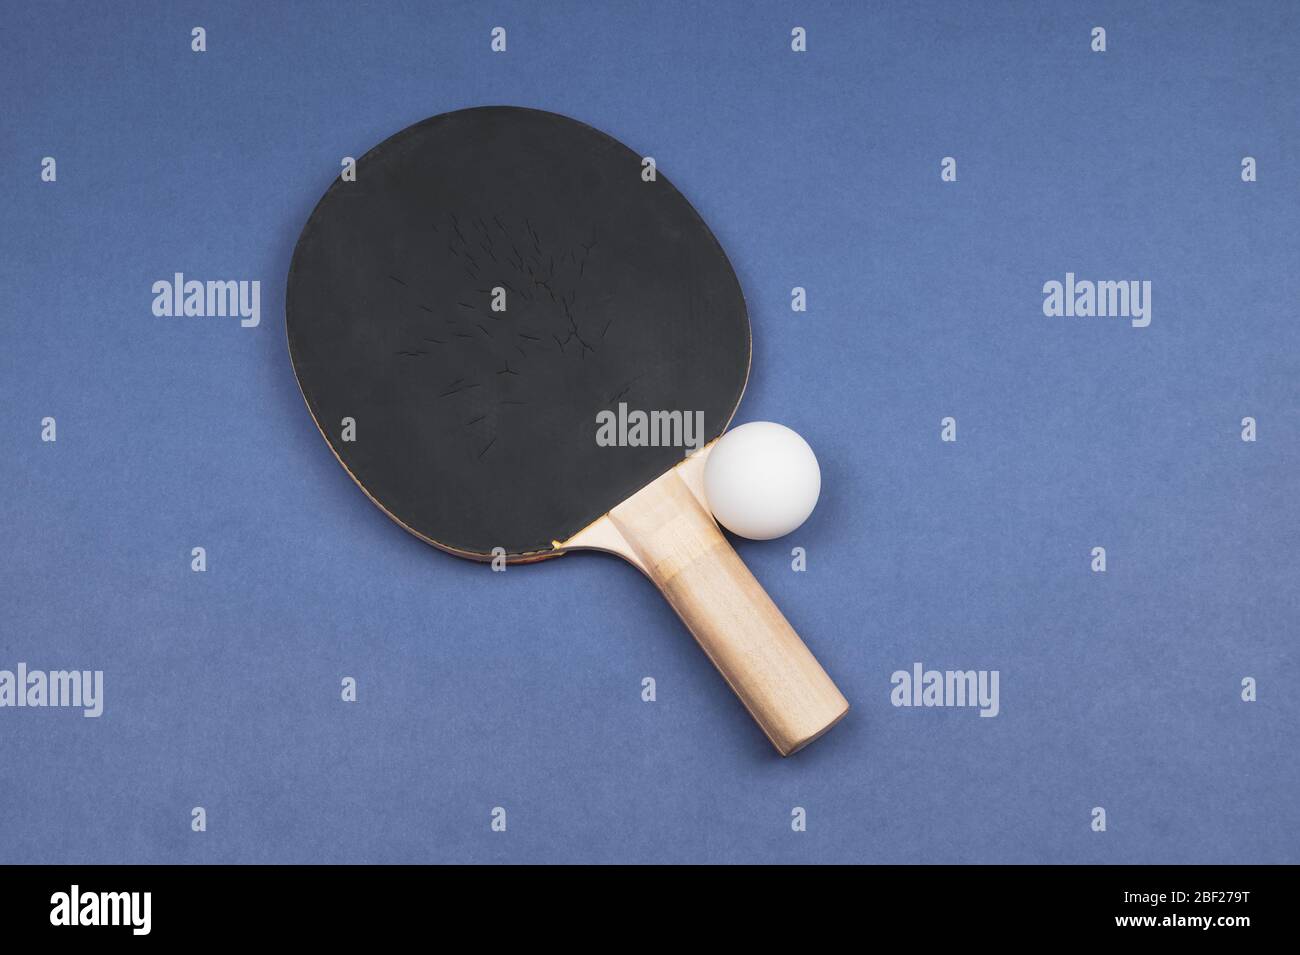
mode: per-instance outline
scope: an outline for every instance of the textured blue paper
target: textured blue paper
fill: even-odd
[[[1300,862],[1299,545],[1300,337],[1298,322],[1300,12],[1291,3],[879,4],[235,3],[26,4],[5,10],[0,195],[0,668],[103,669],[106,712],[97,720],[66,709],[0,709],[0,862],[739,862]],[[654,158],[712,226],[733,260],[750,305],[755,347],[750,388],[736,420],[778,420],[803,433],[821,458],[825,491],[812,520],[789,539],[737,548],[854,704],[847,721],[801,755],[781,761],[648,582],[612,558],[585,554],[499,573],[437,552],[402,532],[365,499],[333,459],[301,403],[283,339],[283,284],[296,235],[341,162],[430,114],[490,102],[535,106],[579,117]],[[1042,285],[1070,270],[1082,278],[1152,280],[1152,324],[1044,317]],[[938,669],[998,669],[1001,713],[892,707],[890,674],[918,661]],[[153,317],[151,284],[180,270],[192,278],[261,280],[261,321]],[[208,572],[190,572],[191,547],[207,548]],[[791,287],[808,289],[808,312],[791,312]],[[791,547],[807,548],[808,572],[790,571]],[[1107,548],[1107,573],[1089,571],[1092,547]],[[344,676],[357,678],[359,702],[339,701]],[[190,52],[191,27],[207,29],[207,53]],[[807,28],[808,52],[790,52],[792,27]],[[43,156],[57,158],[57,183],[39,180]],[[1241,181],[1241,157],[1257,158],[1258,182]],[[944,416],[958,420],[958,442],[939,441]],[[942,157],[958,159],[958,181],[940,181]],[[57,443],[39,440],[43,417],[57,418]],[[505,55],[488,48],[496,25],[508,29]],[[1092,27],[1107,28],[1107,52],[1090,51]],[[1258,419],[1258,441],[1239,439],[1244,416]],[[207,809],[207,832],[190,831],[192,807]],[[1241,701],[1242,678],[1258,680],[1258,702]],[[657,703],[639,699],[644,676],[657,680]],[[490,831],[495,806],[508,810],[507,832]],[[791,831],[791,808],[807,810],[807,832]],[[1105,807],[1107,831],[1092,832],[1092,808]]]

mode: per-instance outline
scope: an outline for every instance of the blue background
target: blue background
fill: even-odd
[[[0,197],[0,667],[104,669],[106,713],[96,721],[71,710],[0,709],[0,860],[76,862],[465,861],[1300,862],[1297,545],[1300,541],[1300,341],[1298,295],[1300,16],[1296,4],[845,4],[301,3],[11,5],[0,44]],[[400,531],[361,495],[321,441],[294,383],[283,335],[283,285],[296,235],[341,162],[430,114],[491,102],[535,106],[579,117],[655,159],[719,235],[747,293],[756,344],[750,387],[736,420],[780,420],[806,435],[823,465],[823,501],[792,538],[736,546],[854,705],[847,721],[796,758],[780,760],[651,586],[618,560],[588,553],[501,573],[435,551]],[[1001,714],[891,707],[889,674],[912,665],[1001,671]],[[1082,278],[1152,280],[1152,323],[1043,317],[1041,284],[1069,271]],[[152,282],[173,275],[262,281],[262,323],[152,316]],[[359,703],[339,702],[342,677],[359,680]],[[1108,573],[1089,572],[1090,549],[1107,547]],[[789,51],[793,25],[808,28],[808,53]],[[57,157],[58,183],[40,182],[41,157]],[[508,53],[488,50],[495,25],[508,27]],[[58,443],[39,441],[43,416],[58,418]],[[190,572],[191,547],[207,547],[209,571]],[[958,159],[958,182],[940,182],[941,157]],[[508,832],[490,832],[491,807],[508,809]],[[207,809],[208,832],[190,832],[190,807]],[[1258,158],[1259,182],[1240,181],[1244,155]],[[1259,702],[1240,701],[1243,676],[1259,680]],[[1258,443],[1239,440],[1245,415],[1259,420]],[[190,52],[192,26],[206,27],[208,52]],[[946,415],[958,419],[958,443],[938,440]],[[1091,832],[1091,807],[1106,807],[1109,831]],[[790,311],[794,285],[808,288],[808,312]],[[1108,52],[1089,50],[1094,25],[1108,29]],[[808,572],[790,571],[794,545],[808,549]],[[658,703],[640,701],[642,677],[657,679]],[[808,832],[790,830],[791,807],[807,809]]]

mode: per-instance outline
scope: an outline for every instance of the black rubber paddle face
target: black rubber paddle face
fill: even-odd
[[[500,546],[512,560],[540,557],[684,459],[682,446],[602,446],[596,438],[601,411],[702,413],[704,442],[721,435],[741,398],[750,365],[750,331],[741,289],[725,254],[695,210],[662,175],[644,182],[642,157],[596,129],[553,113],[491,106],[441,115],[407,128],[358,160],[355,181],[336,180],[315,208],[295,248],[287,289],[287,331],[292,362],[309,409],[342,464],[373,500],[404,527],[429,542],[466,556],[489,557]]]

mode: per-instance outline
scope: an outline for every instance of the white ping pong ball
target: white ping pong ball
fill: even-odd
[[[713,447],[705,464],[704,481],[705,493],[714,516],[727,529],[742,537],[763,540],[778,538],[793,532],[810,516],[819,498],[821,479],[818,462],[808,443],[795,431],[774,422],[750,422],[725,433]]]

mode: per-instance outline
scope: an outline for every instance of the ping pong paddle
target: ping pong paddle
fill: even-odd
[[[703,498],[702,475],[708,451],[730,422],[748,379],[751,349],[749,320],[739,283],[721,246],[690,204],[661,174],[643,175],[642,157],[602,132],[558,114],[513,107],[480,107],[435,116],[391,136],[359,159],[354,182],[336,179],[315,207],[296,245],[287,284],[287,335],[292,364],[308,408],[336,457],[369,498],[403,528],[430,544],[463,557],[524,563],[589,548],[620,555],[654,582],[778,750],[787,756],[825,732],[847,712],[848,703],[719,531]],[[703,415],[705,447],[686,458],[680,445],[603,446],[597,441],[598,413],[619,407]]]

